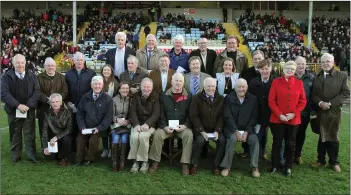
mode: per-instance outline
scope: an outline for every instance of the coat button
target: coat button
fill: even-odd
[[[176,108],[175,111],[177,110]]]

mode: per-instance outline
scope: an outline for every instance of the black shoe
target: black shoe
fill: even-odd
[[[33,157],[29,159],[28,160],[34,163],[39,163],[41,162],[34,157]]]
[[[286,168],[284,172],[285,177],[286,176],[290,176],[291,174],[291,168]]]
[[[73,165],[77,167],[79,166],[82,166],[83,164],[83,162],[78,162]]]
[[[270,173],[271,174],[273,174],[279,171],[279,168],[271,168]]]
[[[12,159],[12,163],[14,164],[20,161],[21,161],[21,157],[16,158]]]
[[[92,162],[91,161],[87,161],[83,164],[86,166],[89,166]]]

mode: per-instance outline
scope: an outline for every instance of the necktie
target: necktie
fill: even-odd
[[[95,94],[93,95],[94,99],[95,100],[96,100],[98,96]]]
[[[209,96],[209,98],[211,101],[212,103],[214,101],[214,97],[213,96]]]
[[[19,73],[21,81],[23,78],[23,73]]]
[[[130,79],[132,80],[134,76],[134,73],[132,72],[130,72]]]
[[[153,51],[149,50],[147,52],[147,68],[149,71],[150,67],[149,69],[150,64],[151,52]]]
[[[200,89],[198,78],[199,77],[194,77],[194,91],[196,95],[199,91]]]

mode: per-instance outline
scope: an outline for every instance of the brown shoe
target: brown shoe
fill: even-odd
[[[217,169],[213,169],[212,172],[214,175],[218,176],[222,173],[221,172],[220,170],[216,168]]]
[[[340,173],[341,171],[341,169],[339,165],[334,165],[333,168],[335,172]]]
[[[149,168],[149,173],[156,173],[157,169],[158,169],[159,163],[155,161],[151,164],[153,165]]]
[[[190,173],[193,177],[194,176],[197,174],[197,169],[198,165],[192,165],[194,166],[190,169]]]
[[[303,161],[301,157],[298,157],[294,159],[294,162],[298,165],[303,164]]]
[[[182,173],[185,177],[185,175],[189,175],[189,171],[188,164],[182,164]]]
[[[258,168],[253,168],[252,171],[252,177],[256,178],[260,177],[260,174]]]
[[[323,164],[319,162],[315,162],[311,164],[312,167],[317,168],[323,167],[327,165],[325,164]]]
[[[68,166],[68,160],[67,159],[63,159],[59,162],[59,166],[63,167]]]

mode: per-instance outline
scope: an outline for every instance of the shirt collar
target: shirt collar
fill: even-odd
[[[20,74],[20,73],[16,71],[15,70],[15,73],[19,78]],[[25,71],[21,73],[24,78],[26,72]]]
[[[194,76],[191,72],[191,78],[198,77],[196,78],[200,78],[200,74],[195,76],[195,74]]]
[[[124,47],[121,49],[117,47],[117,51],[125,51],[125,47]]]

